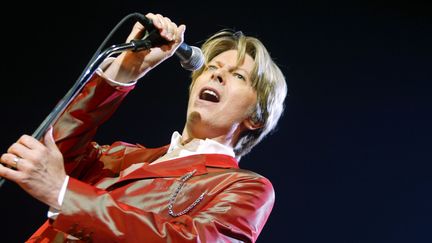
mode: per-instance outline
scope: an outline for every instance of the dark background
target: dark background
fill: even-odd
[[[221,28],[233,28],[261,39],[286,75],[289,89],[285,113],[276,132],[268,137],[240,162],[240,166],[260,173],[272,181],[276,191],[276,202],[272,213],[258,240],[264,242],[432,242],[431,121],[431,71],[432,11],[425,1],[407,1],[400,3],[393,1],[331,1],[261,1],[257,3],[233,1],[170,2],[156,1],[95,1],[91,2],[63,1],[51,4],[14,2],[2,7],[1,26],[3,52],[1,70],[1,148],[4,152],[23,133],[31,134],[74,83],[99,45],[113,27],[126,15],[133,12],[149,12],[160,13],[179,23],[187,24],[186,43],[199,46],[205,38]],[[111,143],[118,140],[144,144],[150,147],[168,144],[172,131],[183,129],[190,73],[181,68],[174,56],[146,76],[109,121],[100,130],[97,139],[100,143]],[[30,236],[46,218],[47,207],[29,196],[13,183],[7,181],[1,189],[1,242],[22,242]],[[131,27],[131,23],[124,26],[115,36],[112,44],[122,43]]]

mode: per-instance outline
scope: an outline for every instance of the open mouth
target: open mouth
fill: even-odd
[[[221,100],[220,99],[219,95],[216,90],[211,89],[207,88],[203,88],[205,89],[202,89],[199,95],[199,98],[203,100],[205,100],[211,102],[217,103]]]

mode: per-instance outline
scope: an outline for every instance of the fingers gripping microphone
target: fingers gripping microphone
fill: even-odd
[[[179,59],[182,67],[187,70],[192,71],[199,69],[204,63],[204,57],[202,52],[200,48],[194,46],[190,46],[183,42],[177,49],[175,53]],[[161,38],[158,31],[153,24],[152,21],[143,15],[140,15],[138,21],[145,26],[147,33],[143,40],[134,40],[130,42],[136,46],[135,51],[144,49],[148,49],[154,46],[165,44],[168,42],[165,39]]]

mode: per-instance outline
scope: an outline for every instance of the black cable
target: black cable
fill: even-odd
[[[84,70],[81,74],[78,79],[79,81],[85,74],[85,73],[96,58],[100,54],[102,49],[105,47],[108,42],[112,37],[117,30],[128,20],[132,18],[137,19],[142,19],[142,17],[143,15],[139,13],[131,13],[124,17],[110,32],[104,40],[99,46],[92,57],[89,62],[86,66]]]

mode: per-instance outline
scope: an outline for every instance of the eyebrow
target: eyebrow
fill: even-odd
[[[242,70],[244,72],[250,77],[251,75],[246,69],[238,67],[237,65],[235,68],[234,66],[235,70]],[[213,61],[216,63],[221,66],[223,66],[223,63],[219,61]]]

